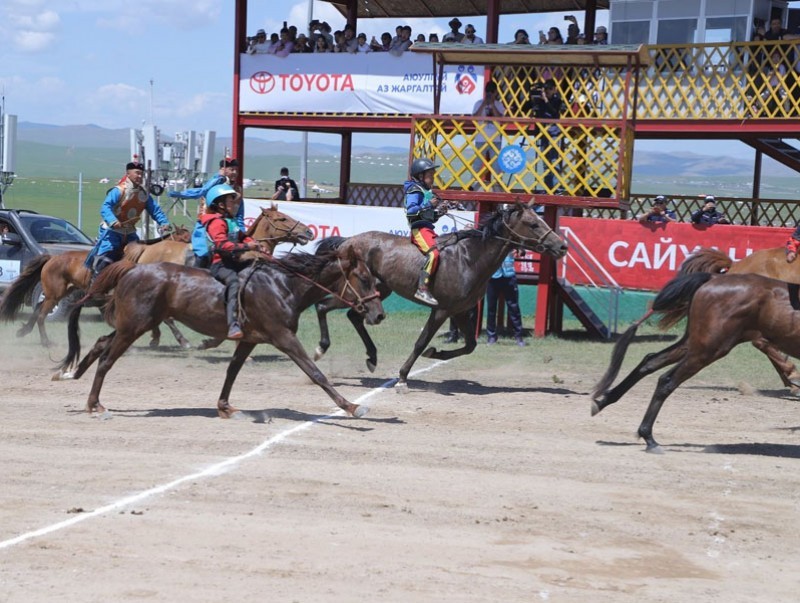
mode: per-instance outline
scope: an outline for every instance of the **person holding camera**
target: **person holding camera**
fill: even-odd
[[[711,195],[705,197],[705,203],[702,208],[692,213],[691,218],[692,223],[700,225],[730,224],[729,220],[722,213],[717,211],[715,197]]]
[[[662,195],[657,195],[654,200],[651,209],[646,213],[639,217],[638,221],[643,224],[677,222],[677,217],[675,212],[667,208],[668,202],[667,198]]]
[[[537,119],[548,120],[558,120],[564,111],[566,107],[553,79],[546,79],[543,84],[535,84],[532,89],[530,98],[522,107],[523,113],[527,113]],[[559,157],[558,148],[561,131],[557,124],[540,124],[541,132],[538,138],[538,144],[541,154],[546,160],[544,179],[545,187],[551,192],[555,185],[556,164]]]
[[[280,178],[275,181],[275,193],[271,199],[290,201],[300,199],[299,190],[295,181],[289,177],[289,171],[287,167],[282,167],[280,171]]]
[[[474,105],[472,114],[485,119],[476,123],[477,130],[474,143],[478,153],[472,163],[472,168],[478,179],[491,180],[491,172],[489,167],[496,158],[503,139],[497,140],[498,131],[491,118],[504,116],[505,109],[500,101],[497,84],[493,81],[486,83],[484,97]]]
[[[271,45],[267,38],[265,30],[259,29],[255,36],[247,39],[248,43],[247,54],[267,54]]]

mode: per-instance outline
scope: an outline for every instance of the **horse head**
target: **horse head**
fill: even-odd
[[[557,259],[564,257],[567,252],[567,244],[534,210],[532,204],[525,205],[518,202],[511,208],[498,211],[498,223],[497,229],[507,238],[522,248],[549,255]]]
[[[191,243],[191,231],[183,226],[175,226],[168,238],[174,241],[182,243]]]
[[[365,317],[366,322],[370,325],[379,324],[385,316],[380,296],[377,290],[377,280],[367,266],[360,254],[352,247],[339,249],[337,254],[339,265],[342,271],[343,279],[342,289],[339,297],[347,303],[351,304],[354,310]]]
[[[256,241],[273,244],[285,242],[304,245],[313,239],[314,235],[308,226],[278,210],[277,205],[273,203],[269,208],[261,207],[261,213],[255,221],[249,234]]]

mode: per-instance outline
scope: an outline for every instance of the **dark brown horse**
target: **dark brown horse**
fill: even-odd
[[[34,311],[26,324],[17,331],[17,337],[26,336],[37,324],[42,345],[48,346],[50,342],[45,330],[45,320],[50,311],[63,299],[73,293],[78,300],[88,286],[92,273],[84,264],[87,252],[68,252],[57,256],[42,255],[28,264],[23,272],[14,282],[0,301],[0,321],[10,321],[16,319],[26,300],[40,282],[45,301],[39,306],[34,305]],[[278,242],[287,242],[305,245],[314,235],[306,225],[279,211],[276,204],[266,208],[261,208],[261,212],[248,230],[248,235],[265,245],[271,254]],[[163,261],[192,266],[193,260],[189,230],[179,228],[169,238],[129,244],[125,249],[125,258],[135,263],[153,263]],[[166,323],[182,347],[192,347],[171,320],[167,318]],[[157,324],[152,332],[151,347],[157,347],[160,341],[160,330]]]
[[[646,355],[636,368],[617,385],[612,388],[628,347],[643,319],[631,326],[615,345],[610,366],[593,392],[592,416],[618,400],[642,378],[669,365],[676,365],[659,377],[657,386],[637,433],[646,441],[648,452],[662,452],[653,435],[653,426],[664,401],[682,383],[707,366],[725,356],[740,343],[750,342],[758,348],[772,346],[795,357],[800,356],[800,323],[797,312],[791,307],[787,283],[752,274],[715,277],[704,272],[677,276],[666,285],[654,300],[651,312],[663,314],[660,324],[665,329],[687,316],[686,330],[679,340],[661,351]]]
[[[343,409],[354,416],[362,417],[368,409],[349,402],[337,392],[308,356],[296,336],[299,316],[303,310],[332,293],[364,315],[369,324],[378,324],[384,316],[374,277],[356,252],[350,250],[320,255],[291,254],[269,262],[258,263],[242,272],[241,307],[244,338],[237,343],[217,405],[220,417],[228,418],[238,410],[229,404],[230,391],[241,366],[258,343],[269,343],[286,354]],[[123,261],[106,268],[91,286],[89,295],[102,295],[113,289],[107,316],[115,331],[97,340],[91,351],[78,363],[80,352],[78,321],[81,304],[71,312],[68,329],[69,351],[54,379],[79,378],[95,360],[99,362],[87,403],[88,412],[106,412],[98,398],[106,373],[138,337],[169,316],[199,332],[217,338],[224,338],[227,330],[224,302],[224,287],[206,271],[167,263],[136,265]],[[77,363],[73,374],[67,372]]]
[[[411,368],[420,355],[436,359],[448,359],[471,353],[476,345],[472,310],[485,293],[488,282],[512,247],[520,247],[560,258],[567,253],[566,243],[528,206],[518,204],[512,208],[499,210],[490,216],[480,229],[470,229],[439,238],[440,260],[431,290],[439,303],[431,312],[410,356],[400,369],[397,387],[404,388]],[[408,238],[377,231],[372,231],[330,242],[344,249],[354,249],[365,258],[370,270],[379,280],[378,290],[384,299],[393,291],[412,301],[424,257]],[[435,347],[426,348],[441,325],[452,316],[465,336],[465,346],[456,350],[437,351]],[[326,315],[331,309],[343,307],[332,298],[317,305],[321,334],[317,358],[324,354],[330,344]],[[367,365],[372,371],[377,363],[377,351],[363,324],[363,319],[349,311],[348,316],[364,342],[368,354]]]
[[[790,263],[786,261],[786,247],[778,247],[759,250],[739,261],[734,262],[726,253],[710,248],[701,248],[688,257],[681,266],[679,274],[707,273],[716,274],[756,274],[795,284],[800,284],[800,259]],[[800,395],[800,372],[787,356],[774,347],[769,345],[763,347],[755,346],[768,357],[785,386],[789,388],[794,395]]]

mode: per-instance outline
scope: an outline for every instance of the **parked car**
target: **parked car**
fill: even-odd
[[[69,251],[90,251],[94,244],[91,238],[67,221],[61,218],[40,214],[31,210],[0,209],[0,295],[4,292],[25,268],[26,264],[36,257],[43,254],[57,255]],[[28,302],[32,307],[42,302],[41,286],[37,286]],[[50,317],[62,317],[68,310],[68,303],[61,303],[53,311]],[[71,300],[69,296],[62,301]]]

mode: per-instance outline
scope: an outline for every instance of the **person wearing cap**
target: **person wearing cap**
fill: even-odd
[[[249,54],[267,54],[272,43],[267,40],[267,36],[265,30],[259,29],[254,37],[249,40],[249,45],[246,51]]]
[[[595,31],[594,37],[593,44],[598,45],[608,45],[608,39],[607,28],[604,26],[598,26]]]
[[[238,185],[239,163],[237,159],[228,156],[220,160],[218,173],[207,180],[202,187],[187,189],[180,191],[170,191],[169,196],[173,198],[186,199],[201,199],[198,209],[198,216],[205,212],[205,199],[210,189],[215,186],[221,184],[227,184],[234,188],[239,195],[239,199],[241,202],[241,190]],[[237,220],[241,229],[245,230],[244,217],[244,203],[240,203],[239,209],[237,215]]]
[[[163,234],[170,229],[169,220],[159,205],[143,186],[144,176],[144,165],[136,157],[126,165],[126,173],[116,186],[109,190],[100,209],[102,221],[98,231],[97,242],[87,258],[86,265],[91,268],[94,279],[106,266],[122,259],[125,244],[140,240],[135,229],[142,213],[146,211],[159,225],[159,231]]]
[[[413,159],[410,169],[410,179],[404,183],[404,204],[406,216],[409,223],[411,242],[427,257],[419,276],[418,287],[414,298],[430,306],[437,306],[438,302],[430,291],[438,264],[439,252],[437,245],[437,236],[434,230],[434,224],[447,210],[446,205],[441,203],[432,190],[436,166],[429,158]]]
[[[484,40],[476,35],[475,27],[471,24],[467,24],[465,29],[465,33],[464,37],[461,41],[461,43],[468,44],[484,44]]]
[[[244,336],[238,319],[239,272],[249,264],[241,260],[241,253],[252,250],[261,250],[260,245],[250,237],[240,228],[236,219],[239,204],[237,191],[227,184],[220,184],[210,188],[207,196],[208,210],[199,218],[213,247],[210,272],[214,278],[225,285],[225,302],[228,327],[228,339],[238,340]]]
[[[463,41],[464,34],[459,31],[462,25],[461,21],[457,17],[453,17],[448,24],[452,30],[443,35],[442,41],[444,43],[451,42],[459,43]]]
[[[724,215],[716,210],[716,205],[715,196],[709,195],[705,197],[704,204],[702,208],[692,213],[691,218],[692,223],[700,225],[729,224],[730,223]]]
[[[372,48],[367,42],[367,38],[366,34],[362,32],[358,34],[357,39],[357,53],[367,53],[372,52]]]
[[[675,222],[677,221],[677,217],[674,211],[668,209],[668,201],[666,197],[662,195],[657,195],[654,200],[652,207],[648,212],[639,217],[638,221],[643,224],[656,223],[664,223]]]

